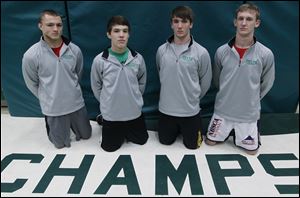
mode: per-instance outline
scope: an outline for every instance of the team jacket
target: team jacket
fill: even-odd
[[[141,115],[143,103],[142,95],[145,89],[146,83],[146,66],[143,57],[138,53],[130,49],[128,53],[128,58],[124,65],[117,60],[117,58],[109,54],[108,49],[106,49],[94,58],[91,70],[91,85],[94,95],[100,104],[100,110],[104,119],[110,121],[127,121],[135,119]]]
[[[215,113],[229,120],[240,122],[252,122],[257,121],[260,117],[260,112],[261,106],[260,101],[268,92],[272,87],[275,77],[275,68],[274,57],[272,51],[259,42],[254,37],[255,43],[248,49],[247,49],[241,61],[238,53],[234,47],[235,37],[230,42],[218,48],[215,55],[215,63],[213,69],[213,79],[215,84],[219,91],[216,96],[215,105]]]
[[[79,84],[79,80],[82,74],[83,66],[83,57],[80,48],[64,37],[62,37],[64,43],[60,51],[60,55],[58,58],[53,51],[41,36],[40,41],[29,48],[23,56],[22,63],[22,70],[24,79],[26,84],[29,89],[39,100],[41,108],[43,114],[49,116],[58,116],[68,114],[78,110],[84,106],[84,100],[82,96],[82,92]]]
[[[166,43],[160,46],[157,51],[156,58],[156,62],[159,73],[160,81],[161,85],[159,103],[159,111],[165,114],[173,116],[184,117],[193,116],[199,113],[200,109],[200,99],[205,95],[209,88],[211,83],[212,75],[211,62],[209,54],[207,50],[191,38],[191,40],[186,50],[184,51],[177,57],[171,44],[174,39],[174,35],[168,39]]]

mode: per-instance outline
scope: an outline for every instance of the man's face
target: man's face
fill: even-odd
[[[234,21],[234,26],[236,27],[237,31],[238,34],[242,36],[247,36],[253,34],[254,34],[254,32],[255,28],[259,27],[260,23],[260,20],[257,20],[256,17],[256,12],[252,10],[245,10],[247,11],[239,12],[237,16],[237,17]]]
[[[62,20],[60,16],[53,16],[45,14],[42,18],[42,20],[39,24],[39,27],[43,34],[43,36],[51,40],[57,40],[61,39],[62,32],[63,26]]]
[[[124,50],[127,46],[128,41],[129,37],[129,31],[128,26],[124,25],[114,25],[110,33],[107,33],[108,38],[111,39],[111,46],[113,50],[117,51]]]
[[[171,28],[172,28],[174,32],[174,36],[180,39],[184,38],[190,35],[190,29],[192,28],[193,24],[187,19],[183,19],[175,16],[175,17],[172,18]]]

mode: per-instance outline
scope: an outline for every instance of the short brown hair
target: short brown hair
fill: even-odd
[[[194,20],[194,14],[191,8],[187,6],[180,6],[176,7],[176,8],[172,10],[171,17],[171,22],[174,17],[178,17],[184,19],[188,19],[192,24]]]
[[[107,25],[107,32],[110,33],[112,29],[113,26],[116,25],[123,25],[128,26],[128,30],[130,33],[130,26],[129,22],[125,17],[120,15],[116,15],[116,16],[111,17],[108,22]]]
[[[53,10],[49,9],[50,10],[45,10],[40,13],[39,22],[40,24],[43,18],[46,14],[52,16],[58,16],[62,18],[62,16],[57,12]]]

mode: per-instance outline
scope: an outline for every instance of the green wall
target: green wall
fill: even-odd
[[[233,20],[235,10],[243,1],[165,1],[159,2],[141,1],[8,1],[1,2],[1,85],[12,116],[34,117],[42,116],[38,101],[25,86],[21,70],[21,64],[23,53],[33,44],[39,41],[41,33],[37,26],[39,14],[43,9],[54,9],[64,15],[64,34],[80,47],[84,56],[84,74],[81,83],[86,104],[90,118],[94,119],[99,112],[98,103],[94,97],[90,85],[90,71],[93,58],[111,43],[106,36],[106,22],[113,15],[125,15],[131,23],[132,29],[129,42],[129,46],[142,54],[145,59],[148,74],[147,85],[144,97],[145,104],[143,110],[146,116],[147,121],[157,121],[157,108],[160,86],[155,63],[156,50],[172,33],[170,26],[169,16],[172,9],[179,5],[188,5],[194,10],[196,17],[192,33],[196,41],[208,49],[212,59],[217,48],[232,38],[235,32]],[[276,71],[274,86],[262,101],[262,114],[283,114],[295,112],[299,99],[299,2],[291,1],[257,1],[256,4],[260,7],[262,23],[260,28],[256,32],[257,39],[271,49],[275,55]],[[203,118],[209,118],[212,114],[216,90],[212,87],[201,102]]]

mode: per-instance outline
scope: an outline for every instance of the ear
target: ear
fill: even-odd
[[[38,27],[41,31],[42,29],[42,24],[40,23],[38,23]]]
[[[237,20],[235,18],[233,22],[235,28],[236,26],[237,28]]]
[[[255,27],[256,28],[260,26],[261,20],[257,19],[259,20],[256,20]]]
[[[190,29],[192,29],[193,25],[193,23],[190,24]]]
[[[109,31],[108,33],[107,31],[107,36],[110,40],[111,38]]]

